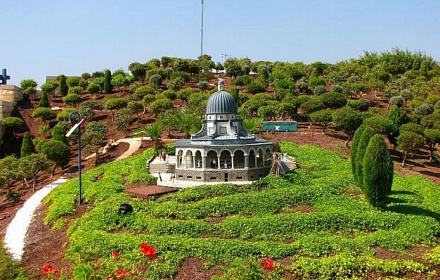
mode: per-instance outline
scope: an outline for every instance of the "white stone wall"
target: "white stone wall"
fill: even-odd
[[[23,99],[23,94],[20,88],[13,85],[1,85],[0,88],[0,147],[3,143],[3,141],[4,129],[1,124],[1,121],[3,118],[10,117],[13,109],[17,102]]]

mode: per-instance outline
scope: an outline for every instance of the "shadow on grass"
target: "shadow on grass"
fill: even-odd
[[[385,207],[385,210],[388,211],[404,214],[409,215],[415,215],[422,216],[431,217],[437,220],[438,221],[440,221],[440,214],[420,207],[412,205],[402,204],[396,204],[394,205],[390,205]]]

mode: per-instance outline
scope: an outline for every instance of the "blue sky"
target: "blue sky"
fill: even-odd
[[[151,59],[168,56],[197,59],[201,50],[201,0],[70,0],[18,0],[10,1],[2,0],[0,4],[0,69],[7,68],[11,80],[7,83],[18,85],[22,79],[31,78],[42,84],[46,75],[75,75],[107,69],[126,69],[131,62],[146,62]],[[440,61],[440,1],[435,0],[204,0],[204,53],[211,55],[214,61],[224,62],[223,54],[238,58],[248,57],[253,61],[261,60],[311,63],[317,61],[334,63],[339,61],[362,56],[365,51],[383,52],[398,48],[414,52],[419,51]]]

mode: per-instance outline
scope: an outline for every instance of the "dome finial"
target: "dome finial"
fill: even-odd
[[[224,90],[224,80],[220,78],[219,77],[218,86],[218,90],[220,91]]]

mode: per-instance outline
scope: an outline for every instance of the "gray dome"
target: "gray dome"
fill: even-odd
[[[235,99],[231,94],[223,90],[220,90],[211,95],[208,100],[206,108],[206,114],[229,114],[231,113],[236,114],[237,112],[237,107]]]

